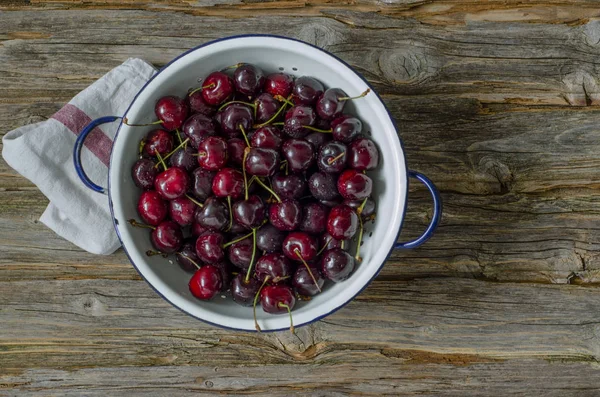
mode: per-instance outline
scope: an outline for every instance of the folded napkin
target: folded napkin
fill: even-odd
[[[156,71],[152,66],[140,59],[130,59],[112,70],[76,96],[48,120],[19,128],[4,135],[2,155],[5,161],[19,173],[34,183],[51,202],[39,220],[62,237],[89,252],[97,254],[110,254],[119,248],[120,244],[113,226],[107,196],[90,190],[81,182],[74,168],[72,154],[76,137],[91,120],[104,116],[122,116],[137,93]],[[118,122],[99,126],[88,135],[82,153],[82,163],[87,174],[97,185],[106,186],[110,153]]]

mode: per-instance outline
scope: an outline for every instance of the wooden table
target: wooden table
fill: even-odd
[[[1,0],[0,5],[0,132],[46,119],[83,88],[129,57],[141,57],[160,67],[185,50],[215,38],[249,32],[289,35],[323,47],[350,63],[378,89],[397,121],[411,167],[430,176],[440,188],[445,204],[444,218],[435,237],[420,249],[394,253],[379,277],[350,305],[322,321],[291,333],[259,334],[232,332],[210,327],[183,314],[158,297],[133,269],[122,251],[106,257],[88,254],[57,237],[37,221],[48,201],[33,185],[0,161],[0,395],[15,396],[167,396],[231,394],[248,395],[425,395],[438,396],[497,395],[600,396],[600,80],[600,7],[595,1],[472,1],[363,0],[349,1],[129,0],[125,1]],[[426,189],[413,184],[403,239],[418,236],[432,214]]]

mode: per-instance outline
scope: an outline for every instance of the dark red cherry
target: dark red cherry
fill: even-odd
[[[281,253],[270,253],[262,256],[256,263],[255,271],[256,273],[256,277],[262,282],[268,275],[270,278],[270,282],[274,283],[285,282],[289,282],[295,270],[295,266]]]
[[[318,114],[320,118],[327,120],[331,120],[337,117],[342,114],[343,109],[346,102],[345,100],[340,101],[338,98],[342,98],[347,97],[345,92],[338,88],[330,88],[325,91],[322,96],[318,99],[315,107]]]
[[[346,115],[341,115],[343,116],[338,117],[331,122],[331,124],[333,139],[339,141],[343,142],[348,143],[358,137],[362,130],[362,122],[358,119],[354,117]]]
[[[274,99],[272,95],[268,93],[262,93],[255,99],[254,103],[256,106],[256,123],[264,123],[272,119],[281,107],[281,103]]]
[[[232,207],[234,219],[243,226],[250,229],[260,226],[265,218],[266,210],[262,199],[256,195],[250,195],[247,200],[242,200],[234,203],[233,208]]]
[[[248,153],[245,163],[245,168],[247,173],[261,177],[271,176],[279,169],[279,155],[277,151],[272,149],[258,148],[251,148]]]
[[[273,252],[280,251],[285,237],[285,233],[276,228],[270,224],[266,224],[258,229],[256,233],[256,245],[259,250],[269,252]]]
[[[238,103],[233,103],[228,105],[222,110],[220,111],[221,115],[220,121],[221,131],[229,138],[233,138],[241,135],[241,130],[249,132],[253,124],[253,111],[249,106]]]
[[[189,108],[186,101],[176,96],[166,96],[159,99],[155,106],[155,113],[159,120],[163,120],[162,127],[170,131],[181,128],[181,127],[188,116]]]
[[[238,222],[234,218],[232,221],[231,227],[227,230],[230,235],[238,235],[243,233],[247,234],[248,230],[247,228]]]
[[[191,233],[193,237],[198,237],[201,235],[205,234],[205,233],[210,231],[209,229],[204,227],[194,220],[191,227]]]
[[[188,175],[182,168],[172,167],[161,173],[156,177],[154,185],[156,190],[164,199],[171,200],[180,197],[186,193],[190,185],[190,180]]]
[[[292,278],[292,283],[295,289],[300,295],[305,296],[313,296],[321,292],[323,286],[325,281],[320,272],[316,266],[311,266],[310,272],[308,270],[305,266],[298,266],[298,267]],[[316,285],[310,273],[312,273],[317,282]]]
[[[197,168],[197,158],[193,155],[197,152],[190,146],[185,147],[177,150],[169,159],[169,164],[173,167],[177,167],[189,172]]]
[[[222,170],[218,171],[213,180],[212,187],[213,192],[216,197],[230,197],[234,200],[237,199],[243,195],[245,191],[243,173],[233,168],[223,168]]]
[[[311,166],[315,159],[313,146],[305,140],[299,139],[287,139],[282,146],[282,152],[285,159],[288,163],[289,171],[294,172],[299,172],[306,171]]]
[[[132,178],[136,186],[140,188],[146,190],[154,188],[154,181],[158,173],[158,169],[155,167],[155,163],[152,160],[145,158],[137,160],[132,169]]]
[[[232,280],[230,289],[233,300],[237,303],[243,306],[252,306],[255,297],[261,285],[261,284],[258,280],[254,278],[250,278],[247,283],[245,280],[245,274],[240,273]]]
[[[250,264],[252,258],[253,244],[252,238],[249,237],[234,243],[227,248],[227,254],[230,262],[235,266],[243,270],[247,270]]]
[[[281,131],[275,126],[269,125],[256,130],[252,137],[251,144],[252,147],[257,147],[278,150],[281,146],[283,141]]]
[[[145,137],[145,142],[143,148],[143,153],[148,156],[156,156],[156,151],[163,157],[172,151],[174,146],[173,136],[168,132],[162,129],[151,130]]]
[[[194,297],[203,300],[210,300],[221,291],[223,284],[222,276],[220,271],[217,267],[210,265],[205,265],[201,269],[197,270],[191,278],[188,285],[190,291]]]
[[[323,144],[332,140],[331,134],[327,133],[313,132],[304,137],[304,140],[312,144],[316,154]],[[323,129],[327,130],[329,127]],[[316,127],[321,128],[322,127]]]
[[[323,130],[330,130],[331,128],[331,123],[329,120],[325,120],[320,118],[316,118],[318,119],[315,121],[314,127]],[[331,138],[331,134],[329,133],[324,133],[326,134]]]
[[[265,80],[264,87],[264,91],[274,96],[279,95],[285,98],[289,96],[292,91],[294,83],[293,79],[290,75],[283,73],[274,73],[267,76]]]
[[[215,197],[210,197],[206,199],[202,208],[198,207],[195,214],[195,220],[202,226],[214,231],[224,230],[229,223],[229,210],[227,205]]]
[[[325,233],[319,236],[319,250],[327,250],[335,248],[342,248],[342,245],[344,250],[348,251],[350,247],[350,242],[348,241],[334,239],[329,233]]]
[[[347,165],[347,146],[341,142],[333,141],[325,144],[321,147],[317,157],[317,163],[320,170],[329,173],[339,173],[345,169]]]
[[[225,261],[214,263],[210,265],[216,267],[220,271],[222,279],[222,286],[220,290],[222,292],[226,292],[229,287],[232,277],[231,272],[235,269],[229,262]]]
[[[271,224],[278,229],[284,231],[291,231],[296,229],[299,227],[302,217],[302,210],[300,204],[295,200],[284,200],[280,203],[273,203],[269,208],[268,216]]]
[[[322,172],[315,172],[310,178],[308,183],[309,189],[311,193],[316,199],[321,200],[332,200],[338,197],[339,195],[337,188],[337,182],[338,178],[337,174],[326,173]]]
[[[155,191],[144,191],[140,196],[137,209],[140,216],[144,222],[150,225],[157,226],[166,218],[168,211],[167,202]]]
[[[343,198],[353,200],[362,200],[370,196],[372,189],[372,181],[370,177],[355,170],[346,170],[339,176],[337,184],[338,190]]]
[[[292,93],[292,98],[295,104],[309,105],[313,105],[322,94],[323,96],[324,89],[323,85],[318,81],[311,77],[303,76],[296,79]]]
[[[194,220],[194,216],[197,206],[191,200],[184,196],[174,199],[169,202],[169,212],[171,219],[181,226],[191,225]]]
[[[195,239],[189,239],[191,240],[186,240],[176,255],[176,260],[182,269],[188,272],[194,272],[199,268],[195,265],[200,265],[200,261],[196,254],[195,247]]]
[[[379,162],[379,152],[375,144],[371,139],[365,138],[359,138],[351,142],[349,146],[348,159],[348,166],[359,171],[370,170],[376,168]]]
[[[216,106],[224,102],[234,94],[234,84],[232,79],[224,73],[217,71],[209,74],[203,82],[202,96],[206,104],[212,106]]]
[[[297,199],[301,198],[304,194],[306,189],[306,182],[303,176],[296,174],[292,174],[286,175],[282,173],[277,173],[272,179],[272,186],[275,193],[282,199]]]
[[[151,241],[154,248],[164,253],[172,253],[178,251],[181,247],[183,243],[183,235],[179,225],[172,221],[164,221],[157,226],[151,233]]]
[[[194,114],[195,113],[199,113],[209,117],[212,117],[216,112],[216,108],[210,106],[204,101],[201,90],[195,92],[190,95],[188,95],[187,99],[188,105],[190,109],[190,113]]]
[[[213,194],[212,189],[212,184],[214,177],[216,174],[215,172],[206,170],[202,168],[197,168],[191,173],[192,179],[192,193],[198,200],[203,201],[209,197]]]
[[[247,96],[254,96],[263,87],[265,80],[264,72],[259,68],[250,64],[243,64],[236,69],[234,73],[234,80],[235,88],[238,92]]]
[[[352,272],[355,264],[354,259],[350,254],[343,250],[338,248],[325,251],[321,260],[321,270],[325,278],[337,282],[346,280]]]
[[[300,230],[310,233],[323,233],[326,229],[328,216],[329,212],[329,208],[322,204],[313,202],[313,203],[306,204],[303,208],[303,217],[302,221],[300,225]]]
[[[247,146],[245,142],[242,138],[232,138],[227,140],[228,150],[228,155],[230,164],[241,167],[243,160],[244,151]]]
[[[336,198],[329,200],[319,200],[319,202],[327,207],[331,208],[339,205],[343,204],[343,201],[341,197],[339,196],[336,197]]]
[[[293,138],[302,138],[312,131],[303,127],[315,125],[314,124],[316,120],[316,115],[312,107],[301,105],[296,105],[286,112],[283,130],[288,135]]]
[[[228,158],[227,147],[228,147],[227,143],[223,138],[215,136],[209,136],[200,142],[198,150],[199,150],[198,162],[201,167],[207,170],[213,171],[217,171],[225,166]]]
[[[332,209],[329,214],[327,224],[327,232],[334,238],[340,240],[344,240],[352,238],[355,234],[358,228],[358,217],[355,211],[350,207],[346,205],[340,205]]]
[[[291,288],[285,285],[268,285],[262,289],[260,295],[261,301],[261,305],[264,311],[271,314],[277,314],[288,313],[288,307],[290,311],[294,308],[296,300]]]
[[[307,262],[311,261],[316,258],[318,250],[318,244],[316,238],[305,232],[291,232],[285,237],[282,249],[283,254],[290,259],[297,261],[301,261],[303,260]]]
[[[360,215],[363,220],[370,218],[371,216],[375,214],[375,202],[370,196],[366,202],[364,206]],[[344,200],[343,204],[347,205],[352,208],[356,211],[362,204],[363,200]]]
[[[185,136],[191,140],[189,142],[193,148],[198,148],[203,139],[217,134],[217,126],[213,120],[206,115],[198,113],[193,115],[185,121],[182,130]]]
[[[205,263],[214,263],[222,261],[225,256],[222,246],[226,240],[222,233],[215,232],[210,232],[198,237],[195,244],[196,254],[201,261]]]

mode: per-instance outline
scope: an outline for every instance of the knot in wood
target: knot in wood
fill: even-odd
[[[437,63],[435,59],[431,54],[427,54],[425,49],[409,44],[403,44],[399,47],[391,51],[384,51],[379,57],[379,66],[384,77],[388,80],[400,83],[410,83],[419,82],[437,73]]]
[[[297,37],[302,40],[322,48],[326,49],[331,46],[344,42],[344,35],[337,30],[331,23],[339,24],[339,22],[327,20],[319,23],[311,23],[303,27]]]

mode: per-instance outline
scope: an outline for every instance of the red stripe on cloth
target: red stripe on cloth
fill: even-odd
[[[76,135],[80,135],[81,131],[93,120],[87,114],[77,107],[71,104],[67,104],[51,117],[64,125]],[[100,161],[108,167],[110,159],[110,154],[113,142],[98,126],[90,132],[85,141],[84,144]]]

